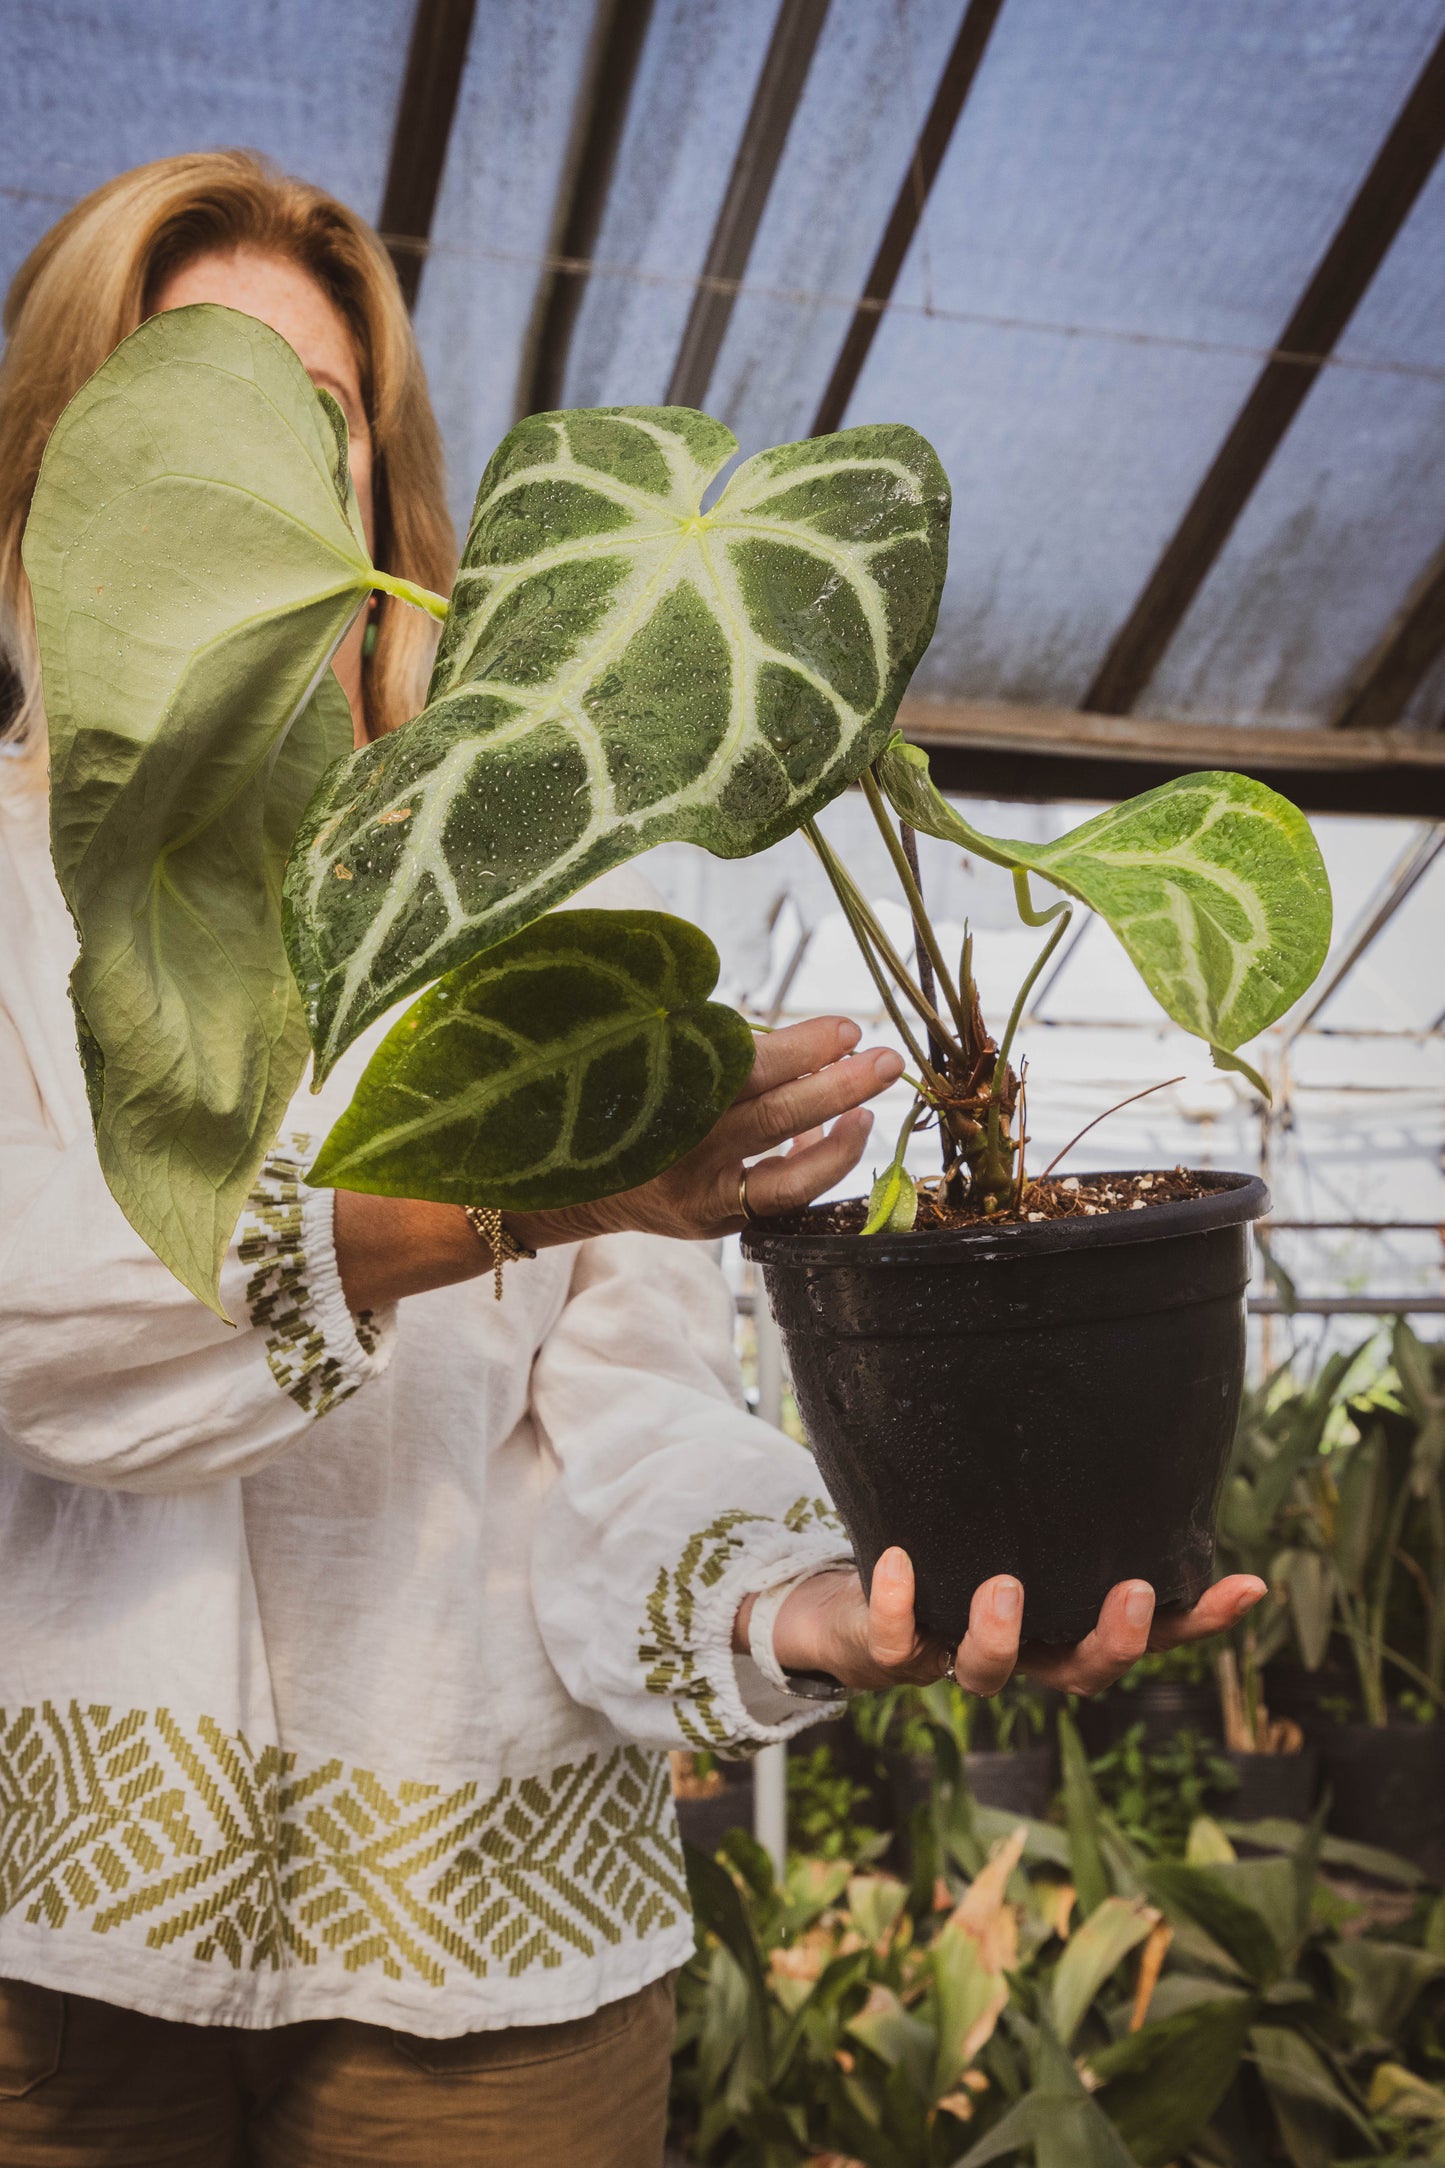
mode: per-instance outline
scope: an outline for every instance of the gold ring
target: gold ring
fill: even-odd
[[[746,1222],[754,1222],[758,1216],[750,1205],[747,1194],[748,1168],[744,1165],[740,1176],[738,1197],[740,1213]]]

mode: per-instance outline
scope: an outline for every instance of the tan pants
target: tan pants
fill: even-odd
[[[0,1980],[0,2168],[434,2168],[654,2168],[662,2159],[674,2007],[669,1977],[582,2020],[432,2041],[345,2020],[312,2022],[260,2033],[176,2023],[13,1981]]]

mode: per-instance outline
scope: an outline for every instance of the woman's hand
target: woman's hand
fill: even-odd
[[[838,1183],[860,1160],[873,1121],[863,1104],[896,1081],[904,1066],[897,1052],[875,1048],[855,1053],[860,1032],[854,1023],[838,1017],[813,1019],[759,1036],[753,1071],[742,1092],[699,1145],[663,1174],[633,1191],[557,1213],[507,1216],[507,1223],[535,1247],[534,1235],[564,1222],[576,1235],[635,1230],[682,1239],[715,1239],[744,1225],[740,1191],[746,1162],[747,1202],[752,1216],[764,1217],[801,1209]]]
[[[1109,1591],[1092,1634],[1073,1647],[1019,1645],[1024,1592],[1018,1579],[1004,1574],[982,1583],[973,1596],[967,1633],[955,1652],[919,1632],[914,1617],[914,1572],[906,1552],[895,1546],[881,1556],[874,1570],[871,1597],[866,1599],[855,1568],[831,1570],[802,1581],[781,1606],[774,1628],[774,1650],[784,1670],[822,1670],[856,1690],[935,1681],[946,1674],[950,1655],[957,1684],[972,1694],[991,1697],[1019,1669],[1042,1685],[1090,1696],[1110,1686],[1145,1653],[1202,1639],[1235,1623],[1267,1592],[1263,1581],[1248,1575],[1229,1576],[1212,1586],[1189,1613],[1154,1619],[1154,1592],[1146,1581],[1125,1581]],[[752,1597],[738,1608],[733,1647],[745,1652]]]
[[[747,1204],[757,1217],[805,1207],[840,1181],[861,1158],[873,1122],[863,1103],[894,1082],[904,1066],[898,1053],[874,1048],[857,1054],[858,1027],[843,1018],[816,1018],[759,1037],[753,1071],[739,1096],[700,1144],[664,1174],[627,1193],[586,1205],[530,1214],[506,1213],[506,1227],[528,1247],[539,1249],[612,1232],[635,1230],[684,1239],[716,1238],[742,1226],[741,1189],[745,1162],[768,1153],[747,1171]],[[491,1258],[459,1206],[337,1192],[334,1223],[337,1261],[348,1306],[355,1312],[378,1309],[402,1297],[467,1279],[491,1268]]]

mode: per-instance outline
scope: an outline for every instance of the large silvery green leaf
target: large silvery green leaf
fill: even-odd
[[[503,440],[483,479],[425,711],[406,730],[357,754],[328,777],[299,839],[287,882],[287,939],[323,1076],[345,1045],[397,1000],[516,931],[611,867],[663,840],[691,840],[722,856],[746,856],[780,839],[834,796],[882,747],[900,696],[932,633],[946,561],[948,483],[929,445],[906,426],[867,427],[765,452],[740,467],[711,511],[700,509],[707,486],[737,448],[730,431],[690,409],[631,408],[534,415]]]
[[[709,1000],[719,965],[712,942],[686,922],[655,912],[578,909],[556,912],[443,978],[403,1015],[371,1059],[349,1107],[327,1138],[307,1177],[313,1185],[523,1211],[585,1202],[632,1188],[664,1170],[701,1140],[743,1085],[754,1061],[753,1035],[735,1010]]]
[[[1154,997],[1176,1023],[1208,1043],[1218,1066],[1240,1070],[1264,1090],[1262,1080],[1232,1052],[1281,1016],[1311,984],[1325,959],[1331,934],[1331,897],[1326,869],[1307,821],[1288,800],[1247,776],[1203,771],[1159,786],[1093,818],[1052,843],[1038,844],[983,835],[966,823],[931,783],[926,753],[895,735],[878,764],[879,779],[901,818],[1008,868],[1040,874],[1094,909],[1110,924]]]
[[[23,547],[36,610],[52,756],[51,848],[81,942],[71,983],[103,1171],[126,1217],[180,1280],[215,1309],[220,1262],[260,1162],[305,1068],[306,1036],[279,929],[281,874],[301,814],[321,775],[351,744],[350,714],[328,662],[373,581],[346,464],[345,421],[274,331],[239,313],[205,305],[156,316],[124,342],[66,408],[47,445]]]

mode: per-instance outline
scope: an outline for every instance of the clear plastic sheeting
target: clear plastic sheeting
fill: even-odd
[[[1445,540],[1445,168],[1437,168],[1372,283],[1337,350],[1344,361],[1383,357],[1434,376],[1335,368],[1322,372],[1139,703],[1154,715],[1227,721],[1315,722],[1334,711],[1355,668],[1385,631],[1400,602]],[[1420,716],[1438,725],[1445,716],[1445,685],[1428,692]]]
[[[655,403],[663,399],[716,223],[776,18],[775,0],[656,0],[595,252],[598,269],[589,283],[579,315],[564,392],[568,405]]]
[[[833,6],[828,14],[749,262],[746,291],[738,296],[709,390],[708,409],[727,421],[748,453],[807,434],[851,322],[853,300],[863,287],[956,33],[961,12],[956,0],[906,0],[904,5]]]
[[[0,69],[0,284],[7,283],[29,248],[72,201],[132,165],[189,150],[239,146],[263,151],[285,168],[334,191],[370,218],[378,212],[411,26],[411,0],[309,0],[302,8],[277,0],[112,0],[8,0],[3,12],[4,61]]]
[[[553,213],[568,161],[574,115],[584,84],[594,12],[591,0],[507,0],[506,6],[479,7],[457,107],[419,300],[416,325],[447,450],[449,495],[459,534],[464,534],[482,472],[497,443],[517,417],[545,272],[539,261],[554,246]]]
[[[956,504],[949,583],[937,638],[918,681],[921,691],[1075,706],[1229,428],[1261,365],[1252,351],[1275,340],[1383,139],[1441,23],[1434,0],[1317,0],[1215,0],[1207,7],[1161,7],[1153,0],[1013,0],[1004,9],[898,288],[898,300],[991,321],[885,317],[847,417],[852,422],[905,416],[934,440],[954,485]],[[1399,598],[1381,583],[1382,607]]]

